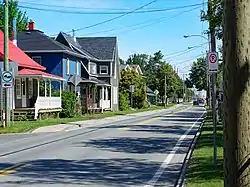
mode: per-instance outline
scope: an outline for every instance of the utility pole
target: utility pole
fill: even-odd
[[[183,104],[185,100],[185,74],[183,72]]]
[[[166,109],[166,97],[167,87],[166,83],[167,85],[166,80],[166,72],[164,75],[164,106]]]
[[[4,71],[9,71],[8,52],[9,52],[8,50],[9,46],[8,45],[9,39],[9,35],[8,28],[9,30],[8,17],[8,0],[4,0]],[[5,88],[4,90],[5,96],[5,121],[4,126],[8,127],[9,126],[10,116],[10,108],[9,96],[10,90],[9,88]]]
[[[250,94],[250,60],[249,56],[250,44],[249,40],[250,20],[250,1],[245,0],[241,1],[235,0],[224,0],[224,16],[223,55],[224,75],[223,79],[224,83],[223,87],[224,91],[223,104],[223,114],[224,140],[223,144],[224,148],[224,187],[249,187],[250,175],[249,176],[250,168],[250,146],[249,142],[250,132],[250,116],[249,112]]]
[[[214,168],[217,168],[217,135],[216,137],[217,131],[217,123],[216,106],[216,73],[212,73],[211,75],[212,79],[212,108],[213,126],[213,139],[214,149],[213,153],[214,161]],[[209,31],[211,43],[211,52],[216,52],[216,43],[215,30],[214,26],[210,23],[209,24]],[[209,0],[211,1],[208,1],[208,13],[213,15],[214,13],[213,9],[215,8],[210,6],[213,4],[213,0]]]

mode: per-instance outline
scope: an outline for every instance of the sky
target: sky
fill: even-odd
[[[177,68],[180,75],[187,74],[193,61],[198,57],[205,54],[208,48],[207,39],[197,36],[186,38],[182,37],[185,35],[201,35],[207,28],[207,22],[200,22],[200,11],[206,7],[205,1],[205,6],[190,7],[179,9],[150,13],[131,13],[110,22],[93,27],[80,30],[74,33],[77,37],[84,36],[88,37],[107,36],[116,36],[118,40],[119,57],[125,60],[131,55],[135,53],[145,53],[152,56],[157,51],[161,50],[164,56],[165,60]],[[76,14],[68,13],[52,12],[22,8],[21,9],[27,12],[28,17],[35,22],[35,27],[48,35],[55,35],[62,31],[69,32],[73,29],[77,29],[86,27],[110,19],[119,15]],[[153,0],[38,0],[19,0],[19,5],[23,6],[72,11],[81,11],[95,12],[99,11],[103,12],[122,11],[128,12],[144,5]],[[158,0],[140,10],[161,9],[172,9],[178,7],[196,4],[202,4],[205,0]],[[185,50],[194,46],[199,46],[187,52]],[[53,6],[48,6],[34,5],[36,3]],[[75,8],[66,8],[69,7],[79,7],[79,9]],[[65,6],[60,8],[54,6]],[[108,30],[110,32],[101,32]],[[111,9],[118,9],[116,10],[109,10]]]

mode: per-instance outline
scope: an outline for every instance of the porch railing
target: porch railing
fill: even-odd
[[[40,109],[54,109],[61,108],[62,104],[61,106],[61,97],[42,97],[38,96],[35,105],[35,119],[37,119],[38,115]]]
[[[111,106],[110,100],[100,100],[100,107],[104,109],[108,109],[112,107]]]

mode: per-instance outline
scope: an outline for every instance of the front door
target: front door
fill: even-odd
[[[25,78],[23,79],[22,80],[22,108],[23,108],[27,107],[27,92],[26,94],[27,90],[27,83]]]

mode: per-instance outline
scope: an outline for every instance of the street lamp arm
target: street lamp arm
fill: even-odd
[[[208,42],[209,39],[204,36],[200,35],[185,35],[182,37],[186,38],[191,37],[201,37],[207,40]]]

